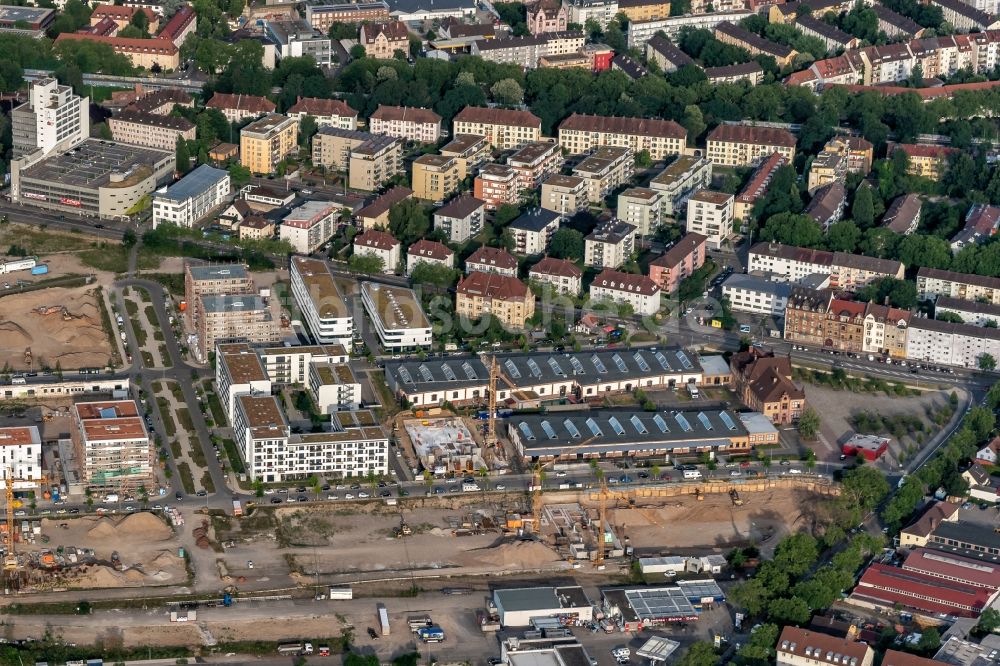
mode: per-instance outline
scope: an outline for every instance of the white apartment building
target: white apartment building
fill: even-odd
[[[370,412],[348,412],[332,415],[332,432],[301,434],[291,433],[275,396],[240,396],[237,403],[234,439],[244,458],[249,477],[266,482],[277,482],[294,479],[303,479],[316,475],[344,478],[360,478],[372,474],[377,476],[388,473],[388,438]]]
[[[229,343],[218,345],[216,349],[216,391],[230,425],[233,423],[236,398],[241,395],[271,395],[272,383],[259,356],[248,343]]]
[[[230,189],[230,177],[227,171],[202,164],[188,174],[178,182],[155,193],[152,200],[152,218],[154,230],[160,224],[167,223],[187,228],[191,228],[228,200]]]
[[[621,220],[636,227],[638,235],[645,237],[653,233],[663,222],[664,195],[654,189],[637,187],[627,189],[618,195],[616,211],[616,216]]]
[[[6,481],[8,473],[12,470],[14,479],[25,479],[29,481],[14,480],[13,485],[14,491],[35,489],[37,484],[29,480],[38,479],[43,476],[42,463],[42,447],[38,426],[23,426],[21,427],[6,427],[0,428],[0,479]]]
[[[834,666],[838,665],[863,666],[872,666],[875,654],[872,648],[864,642],[829,635],[792,626],[786,626],[782,631],[777,648],[777,666]]]
[[[620,10],[618,0],[575,0],[569,6],[569,23],[573,23],[583,26],[591,19],[597,22],[603,31]]]
[[[354,330],[353,318],[330,271],[326,262],[301,256],[293,256],[291,260],[290,280],[293,297],[312,336],[320,344],[341,344],[345,349],[351,347]]]
[[[415,268],[421,263],[439,265],[449,269],[454,268],[455,252],[445,245],[436,241],[430,241],[426,239],[421,239],[407,248],[406,276],[410,276]]]
[[[918,297],[922,300],[931,299],[938,296],[944,296],[971,301],[977,301],[981,300],[994,305],[1000,305],[1000,278],[987,277],[922,267],[917,272],[917,289]]]
[[[646,150],[654,161],[683,153],[686,147],[687,131],[675,121],[644,118],[614,117],[578,114],[574,113],[560,124],[558,130],[559,145],[571,154],[586,154],[601,146],[626,148],[634,154]]]
[[[985,355],[992,356],[994,360],[1000,359],[1000,330],[975,326],[971,324],[959,324],[932,319],[912,317],[910,321],[906,338],[906,358],[910,360],[968,368],[979,368],[980,359]]]
[[[290,211],[283,219],[279,229],[279,238],[290,243],[296,252],[303,254],[311,254],[332,237],[336,230],[339,207],[331,202],[315,201],[308,201]]]
[[[549,242],[559,227],[560,216],[555,212],[541,208],[536,208],[522,214],[508,226],[514,238],[514,253],[525,255],[532,255],[545,253],[548,249]]]
[[[401,254],[401,243],[389,233],[377,230],[368,230],[356,237],[353,245],[354,255],[373,256],[383,259],[383,273],[393,273],[400,264]]]
[[[331,414],[335,412],[358,410],[361,406],[361,385],[348,364],[310,363],[309,368],[309,390],[321,414]]]
[[[471,196],[464,195],[455,198],[434,213],[434,228],[443,231],[452,243],[462,243],[482,232],[484,219],[485,203]]]
[[[529,270],[529,280],[538,283],[551,285],[556,291],[574,296],[579,296],[582,286],[582,279],[583,271],[574,263],[570,261],[553,257],[545,257]]]
[[[433,342],[431,326],[414,291],[410,289],[363,281],[361,285],[362,302],[373,323],[381,344],[386,351],[393,351],[431,347]]]
[[[465,273],[468,274],[473,272],[496,273],[510,277],[517,277],[518,269],[518,262],[514,256],[502,249],[486,246],[482,246],[466,259]]]
[[[369,119],[369,131],[374,134],[386,135],[420,143],[436,143],[441,137],[441,117],[432,110],[422,108],[379,105],[377,109]]]
[[[710,186],[712,178],[712,164],[709,160],[693,156],[681,155],[650,181],[649,188],[662,194],[662,214],[667,217],[676,217],[683,213],[688,198],[696,191]]]
[[[733,311],[745,312],[770,317],[783,317],[792,288],[791,284],[780,282],[774,282],[762,276],[738,273],[732,273],[722,284],[722,293],[728,300]]]
[[[123,486],[139,486],[152,480],[152,450],[149,436],[135,400],[113,400],[107,401],[75,403],[72,408],[74,423],[72,437],[82,480],[88,487],[119,489]]]
[[[611,219],[595,228],[585,239],[585,265],[600,268],[618,268],[630,259],[635,247],[636,228],[632,225],[615,219]]]
[[[702,234],[707,238],[707,245],[713,249],[720,249],[724,243],[733,233],[734,207],[735,196],[731,194],[708,190],[699,190],[688,198],[686,231]]]
[[[685,28],[713,30],[718,24],[727,21],[737,24],[745,18],[754,15],[755,11],[743,10],[700,14],[688,14],[661,19],[629,22],[627,34],[627,48],[634,48],[643,49],[645,44],[657,33],[662,31],[668,39],[676,43],[681,32]]]
[[[620,305],[626,304],[631,306],[635,314],[649,316],[656,314],[660,308],[660,287],[648,277],[606,269],[596,276],[590,287],[590,296],[591,304],[602,301],[611,301]]]
[[[486,137],[491,146],[499,150],[511,150],[518,149],[529,143],[538,142],[541,136],[541,119],[527,111],[512,110],[497,108],[487,108],[467,106],[453,118],[453,135],[468,134]]]
[[[74,94],[71,86],[60,85],[55,78],[44,78],[30,83],[29,101],[13,109],[11,119],[13,160],[41,149],[45,155],[60,145],[67,147],[88,138],[90,130],[89,98],[82,98]]]
[[[634,156],[630,149],[616,146],[602,146],[597,148],[588,156],[577,164],[573,169],[573,175],[584,179],[587,187],[587,197],[590,202],[600,202],[616,188],[626,183],[632,176],[634,172]]]
[[[976,326],[986,326],[988,322],[1000,323],[1000,305],[952,298],[948,296],[938,296],[934,305],[935,318],[940,319],[942,314],[952,314],[959,317],[964,323]]]
[[[344,347],[336,344],[324,345],[294,346],[290,347],[280,346],[260,348],[257,352],[268,377],[277,384],[295,384],[306,385],[309,377],[309,367],[311,363],[343,364],[348,362],[350,357]]]

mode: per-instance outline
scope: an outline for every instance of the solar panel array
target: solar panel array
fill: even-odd
[[[680,350],[675,352],[675,355],[685,370],[690,370],[694,368],[692,363],[684,352]]]
[[[529,370],[533,376],[540,379],[542,375],[541,371],[534,359],[529,359],[528,364]]]
[[[612,357],[612,359],[615,363],[618,368],[621,372],[627,372],[627,367],[624,361],[619,354],[615,353]]]
[[[581,375],[586,373],[583,366],[579,359],[575,356],[571,356],[570,360],[574,370],[574,375]]]
[[[658,351],[654,353],[654,357],[659,363],[663,369],[663,370],[667,371],[672,370],[670,366],[662,352]]]
[[[607,370],[600,358],[595,354],[590,358],[593,364],[599,373],[606,374]]]
[[[424,364],[419,364],[418,370],[422,377],[425,382],[430,382],[433,380],[433,376],[428,367]]]
[[[413,379],[406,367],[400,367],[398,370],[399,375],[404,383],[410,384],[414,384]]]
[[[677,587],[626,590],[625,593],[629,603],[641,620],[676,617],[686,617],[696,615],[696,610],[681,589]]]
[[[670,432],[666,422],[660,414],[656,414],[653,419],[654,422],[661,431],[661,432],[665,434]]]
[[[561,377],[565,376],[565,374],[561,367],[558,363],[553,357],[549,357],[548,363],[554,374]]]
[[[466,374],[469,380],[474,380],[478,379],[478,375],[472,367],[470,363],[466,362],[463,362],[462,367]]]

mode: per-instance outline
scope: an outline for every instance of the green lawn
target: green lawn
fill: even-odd
[[[167,436],[171,438],[175,437],[176,433],[176,426],[171,413],[169,401],[165,397],[157,396],[156,400],[163,421]]]
[[[185,462],[179,462],[177,465],[185,492],[189,494],[194,494],[196,491],[192,474],[189,465]]]

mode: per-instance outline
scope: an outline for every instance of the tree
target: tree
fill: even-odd
[[[523,103],[524,95],[524,91],[518,82],[511,78],[498,80],[490,89],[491,95],[496,103],[507,105],[519,105]]]
[[[704,131],[707,127],[702,110],[696,105],[690,104],[685,106],[681,124],[688,131],[688,142],[693,144]]]
[[[461,274],[459,270],[450,268],[438,263],[422,262],[418,262],[412,271],[411,278],[414,285],[430,284],[446,288],[453,287],[456,283]]]
[[[818,543],[814,537],[805,533],[797,533],[787,537],[780,542],[775,551],[773,562],[784,570],[789,576],[798,577],[805,573],[816,560],[819,554]]]
[[[389,212],[389,229],[392,234],[405,248],[426,236],[431,230],[432,226],[429,210],[417,200],[411,198],[394,205]]]
[[[636,167],[642,169],[646,169],[652,166],[653,162],[650,155],[649,151],[644,149],[635,154],[634,161]]]
[[[313,116],[306,114],[300,122],[299,137],[300,144],[304,147],[309,147],[312,136],[318,131],[318,125],[315,118]]]
[[[365,47],[361,44],[356,44],[350,48],[349,54],[352,60],[360,60],[366,58],[366,52]]]
[[[142,37],[149,37],[149,18],[147,15],[145,10],[139,8],[133,15],[129,23],[129,25],[138,29]]]
[[[990,371],[991,370],[995,370],[997,366],[997,361],[990,353],[983,353],[977,359],[979,369]]]
[[[926,653],[930,653],[936,651],[941,645],[940,635],[937,629],[932,626],[922,631],[921,636],[916,645],[917,650]]]
[[[248,183],[252,175],[248,168],[238,163],[233,163],[228,168],[228,172],[230,176],[232,185],[235,187],[240,187]]]
[[[355,254],[350,257],[348,261],[348,265],[351,270],[356,272],[368,274],[375,274],[382,273],[385,267],[383,257],[372,255],[361,255]]]
[[[137,236],[134,230],[130,229],[126,229],[123,234],[122,241],[123,246],[129,249],[135,245],[138,240]]]
[[[977,634],[985,635],[996,631],[1000,626],[1000,612],[992,608],[986,608],[981,614],[978,622],[974,630]]]
[[[176,168],[177,172],[183,175],[190,169],[191,156],[187,141],[182,137],[178,137],[175,148]]]
[[[827,245],[831,250],[852,253],[854,252],[862,236],[861,231],[856,223],[850,220],[842,220],[831,224],[827,232]]]
[[[768,220],[761,232],[761,237],[766,240],[779,242],[790,245],[805,247],[817,247],[822,243],[823,237],[822,229],[812,218],[806,215],[784,212],[773,216]]]
[[[687,652],[678,662],[678,666],[715,666],[718,660],[718,657],[712,644],[707,642],[700,641],[691,645]]]
[[[800,416],[798,423],[798,430],[801,437],[806,440],[811,440],[815,439],[820,427],[820,418],[816,411],[811,407],[807,407]]]
[[[895,307],[910,310],[917,305],[918,299],[915,282],[903,280],[890,277],[883,277],[875,280],[856,292],[859,300],[867,302],[883,303],[887,300]]]
[[[550,243],[550,251],[552,255],[558,258],[573,260],[582,260],[584,257],[584,237],[582,233],[572,228],[564,227],[557,230],[553,236]]]
[[[805,601],[798,597],[793,597],[789,598],[780,598],[772,600],[768,607],[768,614],[770,619],[777,621],[783,624],[803,624],[808,621],[811,615],[809,607]]]

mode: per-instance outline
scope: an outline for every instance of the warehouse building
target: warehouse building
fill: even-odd
[[[574,459],[638,456],[658,456],[669,462],[683,456],[707,454],[714,459],[717,454],[748,453],[755,445],[766,442],[752,442],[749,431],[737,413],[725,410],[637,412],[629,411],[597,410],[599,411],[515,415],[507,420],[507,434],[523,458],[536,461],[567,457]],[[772,427],[772,434],[767,443],[777,443],[778,431]]]
[[[397,351],[407,349],[430,347],[432,343],[432,331],[430,323],[423,311],[419,301],[412,289],[364,281],[361,285],[362,302],[373,323],[381,344],[385,350]]]
[[[612,589],[602,590],[602,609],[609,618],[616,620],[624,627],[625,631],[637,631],[647,627],[676,622],[697,621],[700,611],[725,601],[725,596],[718,584],[712,579],[684,580],[672,586],[625,589]]]
[[[28,204],[56,211],[107,219],[126,219],[130,211],[140,200],[171,180],[175,167],[175,152],[122,144],[96,139],[87,139],[69,150],[32,162],[32,157],[13,161],[11,167],[11,200],[17,203]]]
[[[540,618],[560,618],[571,624],[577,621],[590,622],[593,618],[593,607],[581,586],[568,586],[566,587],[541,587],[495,590],[493,598],[503,627],[519,627],[530,626],[533,619]]]

